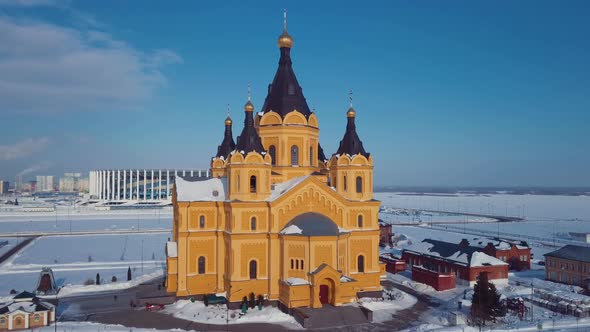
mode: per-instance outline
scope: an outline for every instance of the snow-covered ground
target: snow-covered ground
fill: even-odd
[[[165,254],[164,250],[165,244],[170,235],[166,234],[134,234],[131,235],[58,236],[38,238],[10,259],[0,266],[0,296],[7,295],[11,289],[20,290],[33,290],[36,285],[39,273],[44,266],[52,268],[58,286],[83,284],[88,279],[95,279],[98,272],[105,283],[110,283],[113,276],[120,281],[126,280],[128,267],[131,267],[133,277],[160,272],[164,269]]]
[[[163,330],[149,329],[135,328],[131,328],[120,325],[110,325],[88,322],[59,322],[57,330],[66,332],[73,331],[85,331],[92,332],[101,331],[124,332],[134,331],[135,332],[146,332],[169,331],[186,331],[178,329]],[[53,326],[49,326],[41,328],[36,328],[35,331],[51,332],[57,329]]]
[[[194,303],[188,300],[180,300],[175,303],[166,307],[164,312],[172,315],[178,318],[201,323],[223,325],[227,322],[230,324],[251,323],[262,323],[279,324],[287,327],[290,329],[299,329],[301,327],[292,316],[284,313],[277,308],[269,306],[263,307],[260,311],[257,306],[253,309],[249,308],[246,314],[241,316],[241,310],[227,310],[226,305],[211,305],[206,307],[202,301],[195,301]]]
[[[110,211],[101,213],[85,214],[62,214],[57,216],[31,213],[24,215],[15,216],[11,215],[0,215],[0,233],[41,231],[39,232],[57,232],[103,230],[172,229],[172,216],[169,210],[162,211],[158,210],[135,210],[136,214],[132,211],[124,211],[127,213],[118,213],[118,211]]]
[[[18,243],[19,239],[15,238],[0,238],[0,256],[12,249]]]
[[[496,222],[498,219],[474,216],[470,216],[454,213],[446,213],[430,212],[401,208],[393,208],[385,206],[381,210],[379,214],[379,218],[391,224],[408,223],[453,223],[462,222],[473,223]]]
[[[358,303],[353,305],[359,305],[373,311],[373,322],[384,322],[392,319],[392,315],[401,310],[410,308],[416,304],[417,300],[415,297],[400,290],[396,289],[393,289],[384,291],[383,301],[371,298],[361,298]]]
[[[577,219],[590,221],[590,196],[533,195],[510,195],[506,194],[474,195],[465,194],[449,195],[414,195],[406,193],[394,193],[383,192],[375,194],[375,198],[381,201],[384,206],[396,208],[403,208],[458,212],[490,215],[513,216],[525,217],[532,220],[536,219],[547,220],[570,220]]]

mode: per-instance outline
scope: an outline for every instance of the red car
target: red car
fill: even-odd
[[[146,310],[149,311],[156,311],[165,309],[163,304],[154,304],[146,303]]]

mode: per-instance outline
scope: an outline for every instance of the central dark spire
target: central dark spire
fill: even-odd
[[[244,107],[245,113],[244,127],[241,133],[238,137],[237,142],[235,149],[239,152],[243,154],[253,151],[260,153],[265,151],[260,138],[254,126],[254,122],[253,115],[254,107],[251,101],[250,92],[249,90],[248,95],[248,100]]]
[[[268,86],[268,93],[262,108],[262,113],[273,111],[279,114],[283,117],[291,111],[296,110],[308,117],[311,113],[296,77],[292,67],[292,63],[290,53],[293,43],[292,39],[286,30],[286,22],[285,20],[284,30],[279,38],[278,42],[280,49],[280,54],[279,65],[272,83]]]

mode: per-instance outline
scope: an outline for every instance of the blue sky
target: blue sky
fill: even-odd
[[[275,41],[282,30],[282,8],[288,9],[288,29],[295,41],[292,53],[295,70],[310,107],[315,107],[320,123],[320,140],[327,154],[335,151],[344,131],[349,89],[353,89],[359,135],[375,160],[376,185],[543,186],[590,186],[590,141],[590,43],[590,4],[586,1],[377,1],[373,2],[321,1],[235,1],[213,2],[183,1],[118,1],[0,0],[0,177],[12,180],[17,173],[27,170],[27,176],[104,168],[205,168],[221,140],[227,103],[231,108],[236,136],[241,128],[248,81],[252,84],[253,103],[260,108],[277,66],[279,52]]]

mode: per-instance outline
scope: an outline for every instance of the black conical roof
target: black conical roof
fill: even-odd
[[[280,54],[279,66],[274,77],[273,82],[269,85],[267,97],[262,108],[262,113],[273,111],[279,114],[283,117],[291,111],[296,110],[303,114],[307,118],[311,113],[296,77],[292,67],[292,63],[290,55],[290,48],[286,47],[281,47]]]
[[[231,123],[226,120],[224,137],[222,143],[218,147],[216,157],[226,157],[233,151],[236,146],[236,145],[233,138],[232,131],[232,127]]]
[[[235,149],[239,152],[245,154],[252,151],[261,152],[266,152],[261,142],[260,136],[258,134],[254,126],[253,115],[253,111],[246,111],[245,114],[244,127],[241,133],[238,137],[237,142]]]
[[[318,160],[323,162],[327,160],[323,149],[319,143],[318,144]]]
[[[362,142],[359,137],[356,131],[355,118],[354,116],[349,116],[347,124],[346,131],[343,138],[340,142],[340,145],[336,153],[340,155],[344,154],[355,155],[359,153],[368,158],[370,154],[365,151]]]

